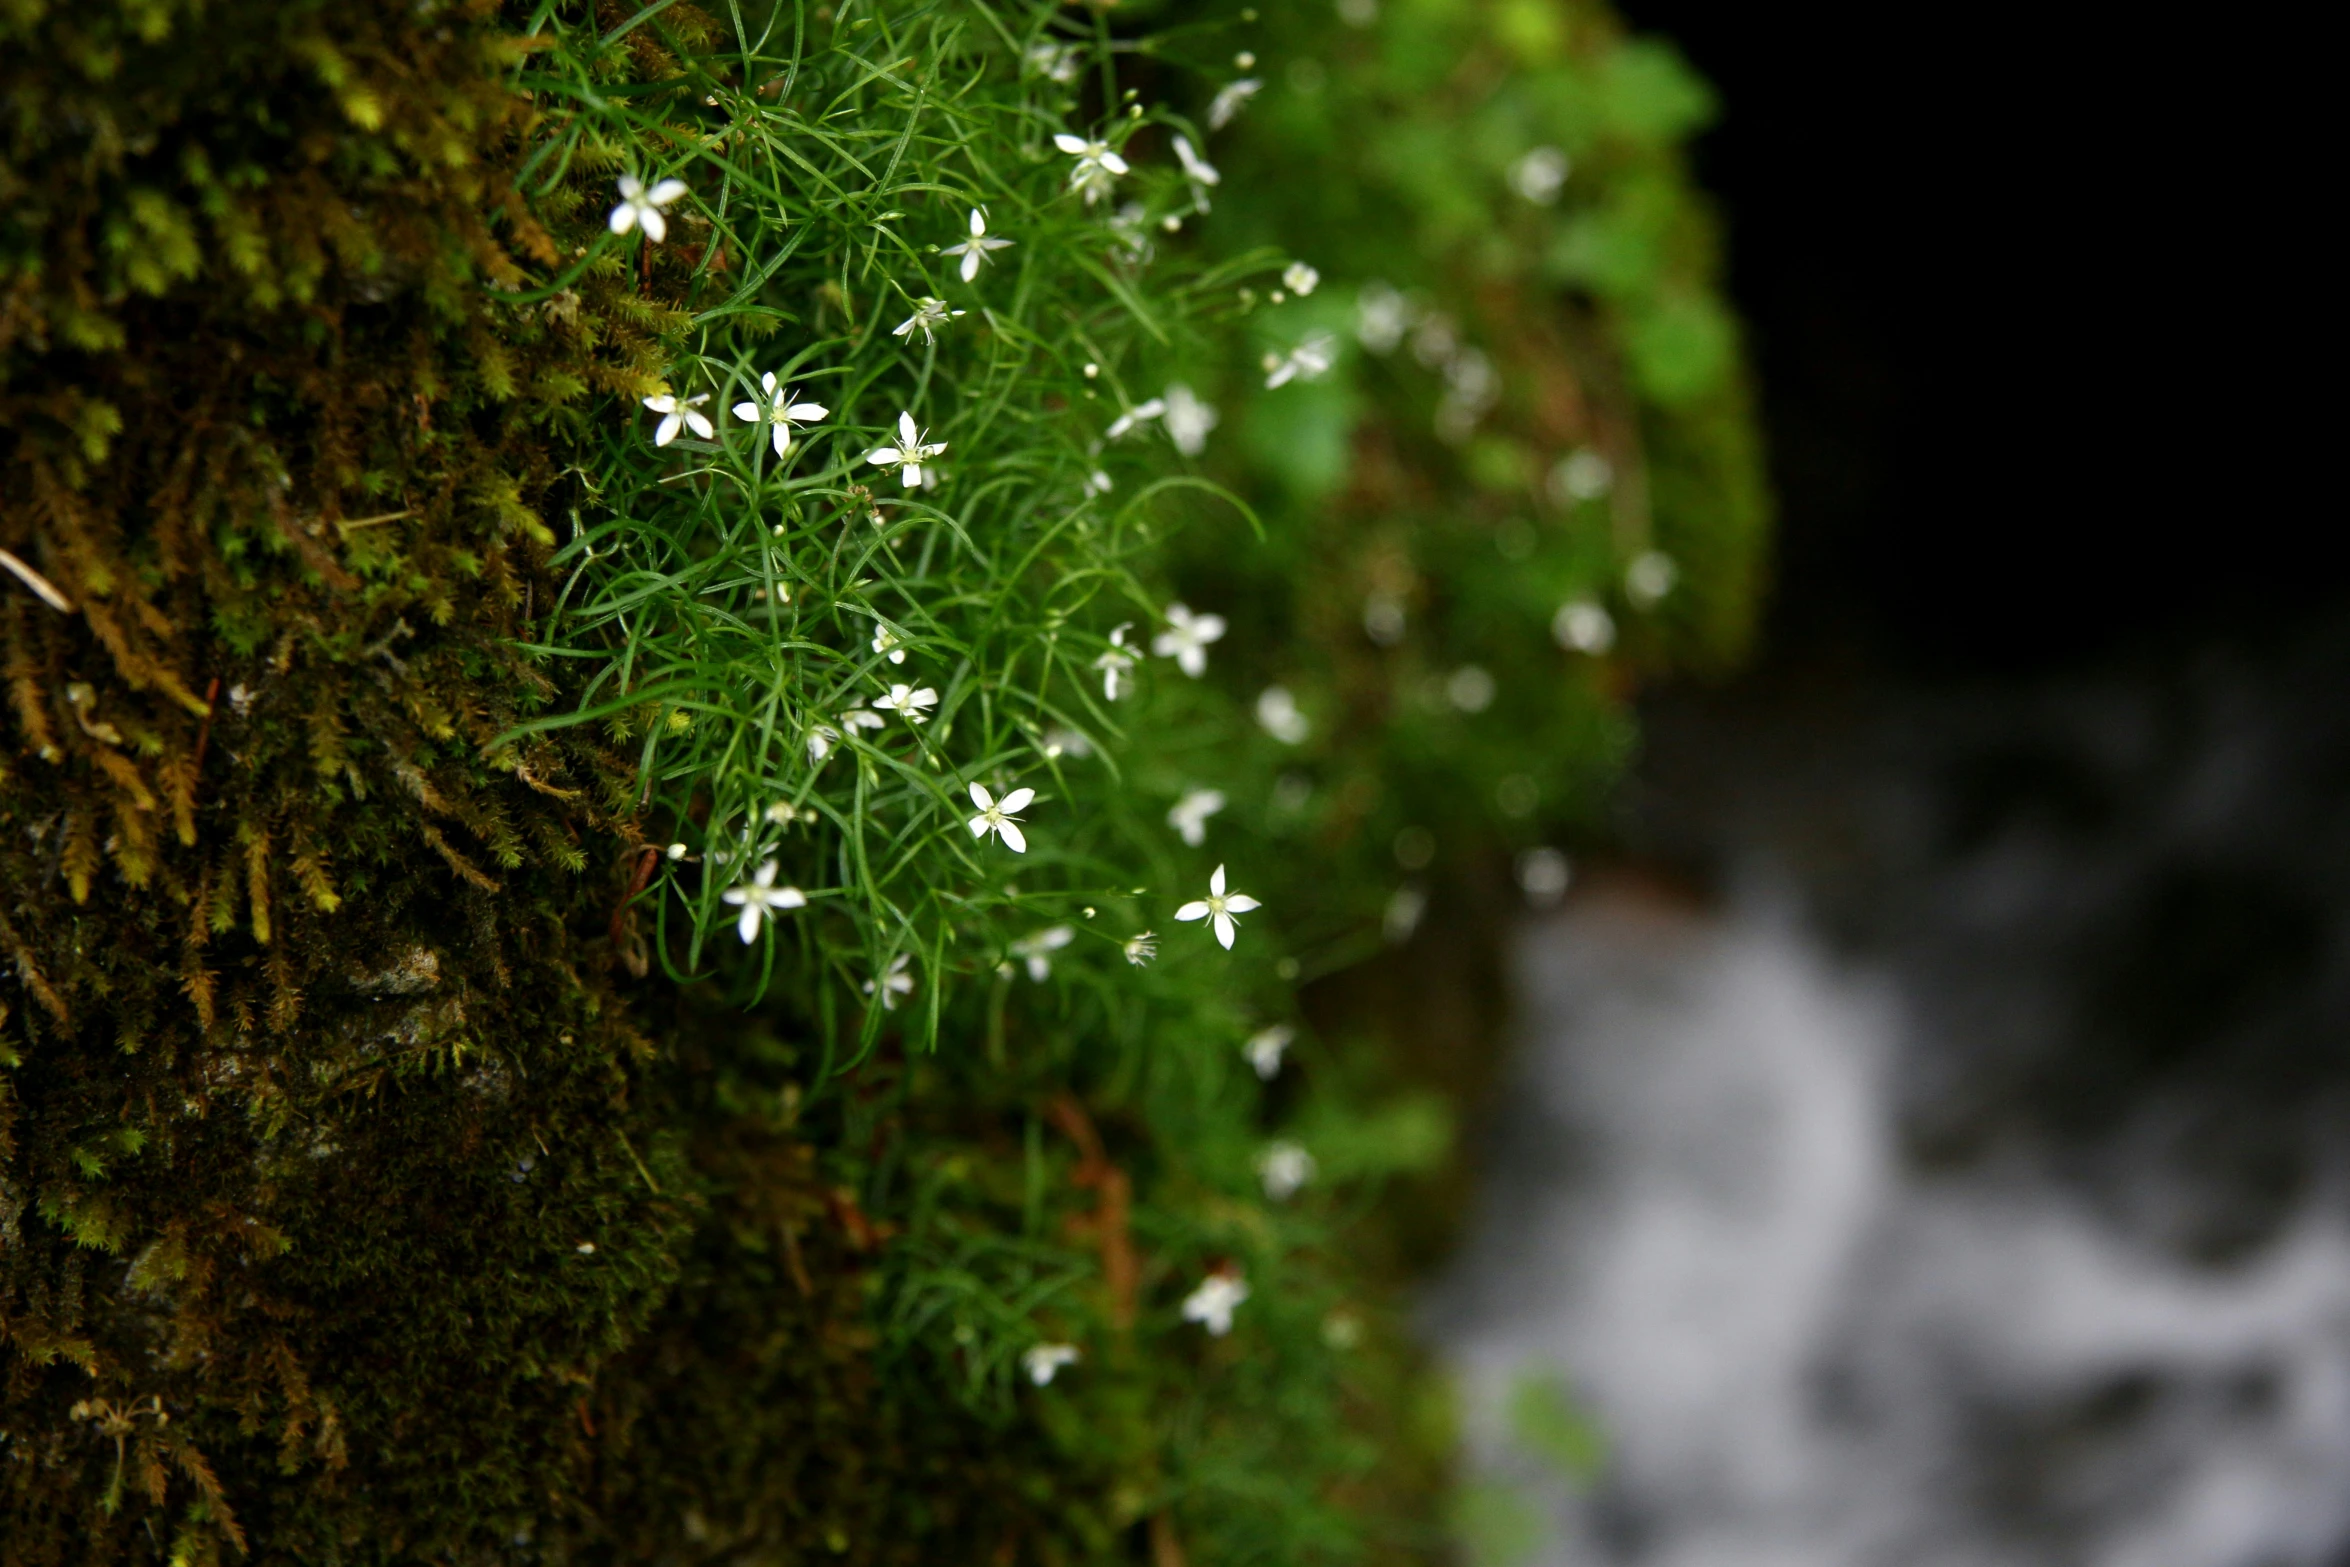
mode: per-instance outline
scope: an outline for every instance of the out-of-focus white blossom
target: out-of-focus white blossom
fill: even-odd
[[[1603,606],[1588,599],[1575,599],[1563,604],[1553,617],[1551,630],[1554,639],[1563,649],[1595,656],[1604,655],[1613,648],[1616,638],[1615,620]]]
[[[1224,636],[1227,627],[1223,617],[1212,614],[1196,614],[1179,602],[1170,605],[1165,613],[1169,628],[1154,636],[1152,648],[1156,656],[1173,658],[1186,675],[1196,678],[1203,674],[1207,666],[1207,647]]]
[[[1286,687],[1274,685],[1261,692],[1255,704],[1255,715],[1260,725],[1271,737],[1284,744],[1293,745],[1301,744],[1311,734],[1311,724],[1292,694]]]
[[[1509,176],[1511,187],[1528,201],[1542,206],[1555,202],[1571,170],[1570,159],[1555,146],[1539,146],[1527,152],[1512,165]]]
[[[1168,812],[1166,820],[1187,845],[1196,847],[1204,842],[1207,821],[1226,806],[1226,796],[1220,791],[1209,789],[1193,789],[1186,792]]]

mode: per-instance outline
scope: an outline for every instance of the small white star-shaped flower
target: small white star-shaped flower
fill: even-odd
[[[1217,93],[1210,105],[1207,118],[1210,130],[1220,130],[1230,123],[1250,99],[1262,89],[1262,81],[1254,78],[1242,78],[1229,83]]]
[[[1025,787],[1012,790],[998,802],[984,785],[974,782],[968,786],[970,799],[980,812],[966,823],[974,837],[983,839],[993,831],[1007,847],[1018,853],[1025,853],[1025,839],[1015,814],[1028,806],[1035,796],[1035,790]]]
[[[1186,456],[1197,456],[1203,451],[1207,436],[1218,423],[1218,411],[1200,399],[1184,384],[1170,385],[1165,394],[1165,427],[1178,450]]]
[[[1116,177],[1129,173],[1129,166],[1121,156],[1104,142],[1062,133],[1054,136],[1054,144],[1061,151],[1077,160],[1070,179],[1071,188],[1081,193],[1089,206],[1111,193]]]
[[[1174,915],[1178,921],[1208,920],[1221,946],[1230,951],[1233,945],[1236,922],[1234,916],[1255,910],[1262,906],[1258,899],[1242,893],[1227,893],[1225,867],[1220,864],[1211,875],[1208,898],[1183,904]]]
[[[885,656],[893,665],[901,665],[905,662],[907,655],[896,634],[887,624],[878,624],[871,640],[872,651],[879,656]]]
[[[674,178],[660,181],[648,190],[637,176],[628,174],[619,177],[617,184],[621,200],[611,211],[608,222],[611,233],[620,235],[640,226],[648,241],[659,243],[666,238],[666,220],[662,209],[687,194],[689,186]]]
[[[655,435],[656,446],[665,446],[671,443],[682,429],[689,428],[697,435],[705,439],[714,438],[714,428],[709,419],[698,411],[699,405],[708,401],[707,393],[684,399],[665,393],[642,399],[643,407],[663,416]]]
[[[1125,638],[1130,622],[1114,628],[1109,636],[1110,648],[1093,660],[1093,667],[1102,673],[1105,699],[1115,701],[1131,686],[1131,671],[1136,661],[1136,654],[1128,648]]]
[[[1105,439],[1117,440],[1141,423],[1161,417],[1167,411],[1164,400],[1154,398],[1132,407],[1118,417],[1105,431]]]
[[[877,448],[868,454],[869,464],[900,467],[902,486],[907,489],[916,488],[924,483],[923,464],[943,453],[947,448],[947,442],[928,443],[909,412],[901,412],[898,428],[899,442],[898,446]]]
[[[1261,727],[1276,740],[1289,745],[1301,744],[1311,733],[1311,723],[1299,706],[1294,695],[1284,687],[1275,684],[1261,693],[1255,705],[1255,714]]]
[[[1076,1346],[1063,1343],[1040,1343],[1023,1352],[1021,1364],[1034,1385],[1041,1387],[1050,1384],[1059,1370],[1076,1362],[1080,1357],[1080,1352]]]
[[[1182,1303],[1183,1320],[1200,1323],[1213,1336],[1223,1336],[1231,1330],[1234,1310],[1249,1298],[1250,1291],[1244,1280],[1236,1273],[1219,1272],[1209,1275]]]
[[[957,309],[949,309],[943,301],[927,295],[917,298],[915,313],[893,329],[893,335],[904,337],[919,330],[927,343],[935,342],[934,329],[949,321],[963,316],[967,312]]]
[[[1320,281],[1320,275],[1314,267],[1301,261],[1294,261],[1283,271],[1282,278],[1284,286],[1299,297],[1309,296],[1314,292]]]
[[[1243,1053],[1261,1080],[1269,1080],[1278,1074],[1286,1051],[1295,1038],[1295,1028],[1285,1024],[1276,1024],[1264,1028],[1251,1037],[1243,1047]]]
[[[959,244],[945,248],[941,254],[962,257],[960,275],[966,283],[974,281],[990,251],[1011,247],[1015,242],[1005,239],[988,237],[985,216],[979,208],[972,208],[969,217],[969,237]]]
[[[750,883],[739,885],[722,894],[722,901],[742,910],[736,926],[741,940],[746,945],[755,939],[762,925],[778,911],[806,907],[806,896],[795,886],[774,886],[778,863],[771,859],[761,865]]]
[[[1186,137],[1177,133],[1172,139],[1172,145],[1186,178],[1191,184],[1195,206],[1203,213],[1211,210],[1207,193],[1208,189],[1221,183],[1220,171],[1198,154]]]
[[[1166,819],[1187,845],[1196,847],[1203,843],[1208,819],[1223,809],[1227,799],[1222,792],[1210,789],[1193,789],[1184,794],[1169,811]]]
[[[892,959],[887,968],[877,981],[869,979],[862,986],[866,995],[878,995],[884,1010],[893,1010],[899,998],[911,994],[916,983],[907,971],[911,955],[901,953]]]
[[[1267,389],[1277,388],[1293,380],[1314,381],[1329,371],[1335,360],[1337,342],[1330,333],[1316,332],[1308,336],[1294,347],[1286,357],[1266,356]]]
[[[1155,933],[1147,930],[1127,940],[1123,945],[1123,954],[1130,965],[1138,967],[1147,966],[1156,956]]]
[[[1317,1163],[1307,1150],[1293,1142],[1278,1141],[1265,1146],[1255,1162],[1266,1196],[1275,1202],[1285,1202],[1305,1186],[1316,1173]]]
[[[916,689],[903,684],[893,684],[885,695],[875,698],[869,706],[878,712],[894,712],[912,724],[919,725],[928,722],[928,710],[938,703],[938,694],[934,688],[925,687]]]
[[[843,712],[840,717],[843,728],[851,732],[863,730],[878,730],[885,727],[886,721],[879,713],[863,709],[852,709]]]
[[[819,764],[826,760],[833,748],[841,738],[841,732],[829,726],[820,724],[811,727],[806,734],[806,744],[811,762]]]
[[[1204,673],[1207,663],[1206,647],[1225,635],[1226,622],[1220,615],[1196,615],[1179,601],[1170,605],[1166,612],[1169,629],[1155,635],[1152,646],[1157,656],[1174,658],[1186,675],[1196,678]]]
[[[766,423],[770,425],[773,448],[778,459],[787,455],[791,445],[791,432],[795,423],[810,423],[826,418],[829,409],[812,403],[793,403],[791,391],[780,384],[777,376],[771,372],[763,375],[761,383],[768,402],[747,401],[734,405],[733,412],[737,419],[749,423]]]
[[[1070,925],[1056,925],[1038,931],[1009,945],[1011,954],[1024,962],[1032,982],[1041,983],[1051,974],[1051,954],[1067,946],[1073,941],[1075,933]]]

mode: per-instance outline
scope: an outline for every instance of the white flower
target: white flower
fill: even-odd
[[[1203,451],[1207,436],[1219,422],[1216,410],[1195,396],[1187,386],[1178,383],[1168,387],[1165,396],[1165,427],[1178,450],[1186,456],[1197,456]]]
[[[780,385],[777,376],[770,372],[762,376],[761,385],[768,398],[768,402],[745,401],[734,406],[733,413],[742,422],[770,424],[774,452],[779,459],[790,450],[792,426],[796,423],[810,423],[827,417],[828,408],[810,403],[793,403],[790,389]]]
[[[1262,89],[1262,81],[1254,78],[1242,78],[1229,83],[1216,94],[1209,107],[1207,118],[1210,130],[1220,130],[1230,123],[1246,103]]]
[[[899,997],[910,995],[914,988],[914,980],[907,971],[911,955],[902,953],[893,958],[878,981],[868,979],[863,986],[864,993],[871,996],[877,993],[885,1010],[893,1010]]]
[[[1614,476],[1612,466],[1602,453],[1586,448],[1570,453],[1552,467],[1547,477],[1546,487],[1555,503],[1596,499],[1613,488]]]
[[[1286,1202],[1311,1180],[1317,1169],[1316,1162],[1308,1151],[1293,1142],[1277,1141],[1266,1146],[1258,1155],[1256,1166],[1267,1197],[1276,1202]]]
[[[644,407],[663,416],[655,435],[656,446],[666,446],[672,442],[682,428],[690,428],[700,437],[707,439],[714,437],[714,428],[708,418],[698,411],[698,406],[708,400],[708,394],[701,394],[682,400],[666,393],[642,399]]]
[[[1269,1080],[1279,1073],[1286,1050],[1295,1039],[1295,1028],[1284,1024],[1276,1024],[1264,1028],[1251,1037],[1243,1047],[1244,1054],[1261,1080]]]
[[[1060,151],[1077,159],[1070,181],[1071,188],[1081,193],[1089,206],[1111,193],[1116,177],[1129,173],[1129,167],[1123,158],[1103,142],[1061,133],[1054,136],[1054,144]]]
[[[1084,483],[1085,492],[1092,495],[1108,495],[1114,487],[1111,478],[1104,470],[1096,469],[1089,474]]]
[[[944,301],[928,296],[917,297],[915,313],[893,329],[893,335],[904,337],[919,329],[927,344],[935,341],[934,329],[952,319],[963,317],[965,311],[948,309]]]
[[[1553,618],[1551,629],[1553,638],[1562,648],[1595,656],[1604,655],[1614,646],[1616,628],[1612,617],[1604,607],[1587,599],[1576,599],[1563,604]]]
[[[1236,1273],[1216,1273],[1208,1276],[1182,1303],[1183,1320],[1201,1323],[1212,1336],[1223,1336],[1230,1331],[1234,1310],[1249,1298],[1249,1287]]]
[[[807,733],[806,744],[812,763],[822,763],[841,738],[840,731],[829,726],[819,724],[811,727]]]
[[[1677,565],[1669,555],[1651,549],[1637,556],[1626,569],[1626,596],[1640,608],[1651,608],[1669,594],[1677,583],[1679,573]]]
[[[1357,337],[1371,353],[1383,355],[1397,347],[1411,327],[1416,310],[1408,298],[1382,281],[1364,285],[1357,298]]]
[[[1277,388],[1294,379],[1315,380],[1330,370],[1335,360],[1336,342],[1330,333],[1316,332],[1309,335],[1292,349],[1285,358],[1276,359],[1268,354],[1266,387]]]
[[[1153,254],[1153,247],[1146,230],[1147,210],[1139,203],[1127,203],[1108,220],[1111,231],[1128,253],[1130,259],[1138,266],[1147,263]]]
[[[1024,962],[1032,982],[1041,983],[1049,977],[1051,970],[1051,954],[1069,945],[1074,938],[1074,929],[1067,925],[1056,925],[1038,931],[1011,944],[1010,953]]]
[[[1225,866],[1219,865],[1211,875],[1208,898],[1184,904],[1176,911],[1175,918],[1180,921],[1208,919],[1220,944],[1228,951],[1232,948],[1236,926],[1235,915],[1252,911],[1262,906],[1258,900],[1246,894],[1226,892]]]
[[[688,185],[676,179],[664,179],[648,190],[636,175],[621,175],[617,183],[621,200],[612,210],[608,220],[611,233],[620,235],[640,226],[649,242],[660,243],[666,238],[666,220],[662,209],[688,193]]]
[[[769,859],[760,866],[752,882],[736,886],[722,894],[722,902],[742,909],[736,928],[742,941],[746,945],[754,940],[764,922],[772,918],[776,911],[803,908],[807,900],[797,887],[774,885],[778,869],[777,861]]]
[[[1528,850],[1518,856],[1515,865],[1516,877],[1530,904],[1536,907],[1548,907],[1556,904],[1565,895],[1572,878],[1572,866],[1565,854],[1553,847],[1543,846]]]
[[[1255,715],[1261,727],[1272,737],[1283,744],[1299,745],[1311,734],[1311,724],[1298,705],[1294,696],[1286,687],[1277,685],[1266,688],[1255,703]]]
[[[1060,1343],[1039,1343],[1022,1354],[1022,1365],[1033,1384],[1039,1387],[1049,1385],[1059,1370],[1076,1362],[1080,1357],[1080,1352],[1076,1346]]]
[[[1013,789],[998,802],[984,785],[974,782],[968,786],[970,799],[980,812],[966,823],[974,837],[984,839],[991,831],[1016,853],[1025,853],[1025,839],[1015,814],[1028,806],[1035,796],[1035,790],[1028,788]]]
[[[1400,945],[1408,941],[1426,913],[1428,899],[1424,890],[1416,885],[1407,884],[1396,889],[1384,907],[1382,919],[1382,934],[1390,945]]]
[[[1207,664],[1206,647],[1225,635],[1226,623],[1222,617],[1212,614],[1196,615],[1179,601],[1170,605],[1165,613],[1170,628],[1154,636],[1152,648],[1157,656],[1174,658],[1187,675],[1196,678],[1203,674]]]
[[[1204,842],[1207,820],[1225,807],[1226,797],[1222,792],[1210,789],[1193,789],[1184,794],[1169,811],[1166,820],[1188,846],[1198,846]]]
[[[1050,760],[1065,755],[1078,759],[1090,757],[1094,750],[1092,742],[1082,732],[1067,727],[1057,726],[1046,731],[1042,738],[1044,755]]]
[[[962,256],[960,274],[967,284],[975,279],[989,252],[1011,246],[1016,242],[987,236],[985,216],[979,208],[972,208],[969,217],[969,237],[961,243],[945,248],[941,254]]]
[[[811,809],[802,809],[787,801],[778,800],[769,804],[763,812],[764,819],[771,824],[787,827],[796,821],[803,819],[816,820],[816,813]]]
[[[1113,421],[1104,434],[1107,440],[1117,440],[1141,423],[1161,417],[1167,411],[1164,400],[1154,398],[1132,407]]]
[[[1127,940],[1123,945],[1123,955],[1130,965],[1138,967],[1145,966],[1156,957],[1155,933],[1147,930]]]
[[[840,718],[843,728],[852,732],[862,730],[878,730],[885,727],[886,721],[879,713],[863,709],[853,709],[842,712]]]
[[[870,643],[872,650],[877,656],[885,656],[891,664],[903,665],[907,655],[894,631],[885,624],[878,624]]]
[[[1030,46],[1024,56],[1024,62],[1030,70],[1062,85],[1074,83],[1082,71],[1083,63],[1080,51],[1072,46],[1040,42]]]
[[[1172,139],[1172,145],[1186,177],[1191,183],[1195,205],[1202,213],[1211,210],[1206,189],[1219,185],[1221,180],[1220,172],[1197,153],[1186,137],[1177,133]]]
[[[1472,714],[1480,713],[1490,706],[1496,693],[1496,683],[1489,672],[1477,665],[1465,665],[1452,673],[1445,681],[1445,696],[1457,710]]]
[[[1315,268],[1301,261],[1294,261],[1282,272],[1283,285],[1291,292],[1300,297],[1309,296],[1314,292],[1320,280],[1320,275]]]
[[[1105,699],[1115,701],[1131,686],[1130,673],[1137,656],[1124,640],[1131,623],[1122,623],[1111,631],[1109,638],[1110,647],[1093,661],[1093,667],[1102,673]]]
[[[902,488],[911,489],[924,483],[923,464],[943,453],[947,448],[947,442],[925,443],[924,433],[916,425],[910,413],[902,411],[898,425],[899,441],[898,446],[877,448],[868,454],[869,464],[900,467]]]
[[[920,725],[928,721],[927,710],[938,703],[938,693],[931,687],[915,689],[903,684],[893,684],[885,695],[875,698],[869,706],[878,712],[894,712],[911,724]]]
[[[1541,146],[1530,150],[1513,164],[1509,176],[1510,185],[1524,198],[1539,205],[1548,205],[1555,201],[1570,172],[1571,162],[1560,149],[1552,146]]]

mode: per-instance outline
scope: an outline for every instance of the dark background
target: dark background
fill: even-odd
[[[1624,0],[1633,27],[1670,36],[1720,91],[1725,109],[1697,160],[1728,221],[1733,293],[1751,328],[1783,517],[1768,662],[1854,655],[1907,674],[2031,673],[2185,641],[2252,636],[2329,613],[2350,566],[2338,493],[2296,483],[2304,453],[2332,448],[2334,290],[2320,276],[2339,246],[2317,242],[2320,178],[2281,177],[2322,94],[2297,76],[2320,51],[2306,24],[2287,31],[2256,11],[2112,13],[1887,6],[1880,3]]]

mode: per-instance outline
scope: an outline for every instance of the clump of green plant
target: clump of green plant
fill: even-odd
[[[273,1558],[1387,1561],[1439,1549],[1445,1426],[1397,1323],[1381,1193],[1449,1159],[1452,1109],[1399,1070],[1403,1041],[1306,1026],[1297,989],[1410,934],[1389,866],[1579,818],[1623,745],[1621,658],[1544,641],[1561,590],[1605,597],[1661,543],[1676,553],[1641,667],[1732,645],[1753,509],[1603,506],[1701,403],[1728,433],[1690,468],[1699,502],[1743,483],[1731,361],[1680,405],[1605,370],[1644,307],[1545,292],[1515,207],[1454,216],[1417,274],[1362,211],[1282,232],[1280,190],[1374,188],[1383,175],[1307,101],[1473,145],[1528,8],[1405,7],[1454,72],[1430,95],[1408,50],[1327,49],[1329,30],[1207,6],[1080,11],[1029,1],[633,8],[552,1],[338,13],[303,7],[24,9],[8,23],[13,138],[0,165],[0,337],[13,481],[0,508],[17,747],[1,764],[0,1217],[0,1560]],[[1457,330],[1500,267],[1521,293],[1476,409]],[[1376,376],[1377,279],[1416,344],[1457,323],[1434,382]],[[1614,35],[1577,8],[1542,113],[1578,113]],[[1666,123],[1632,134],[1596,135],[1683,213]],[[1538,500],[1553,446],[1620,481]],[[1705,302],[1702,235],[1653,275]],[[1560,384],[1581,389],[1584,422],[1542,422]],[[1454,193],[1395,185],[1424,222]]]

